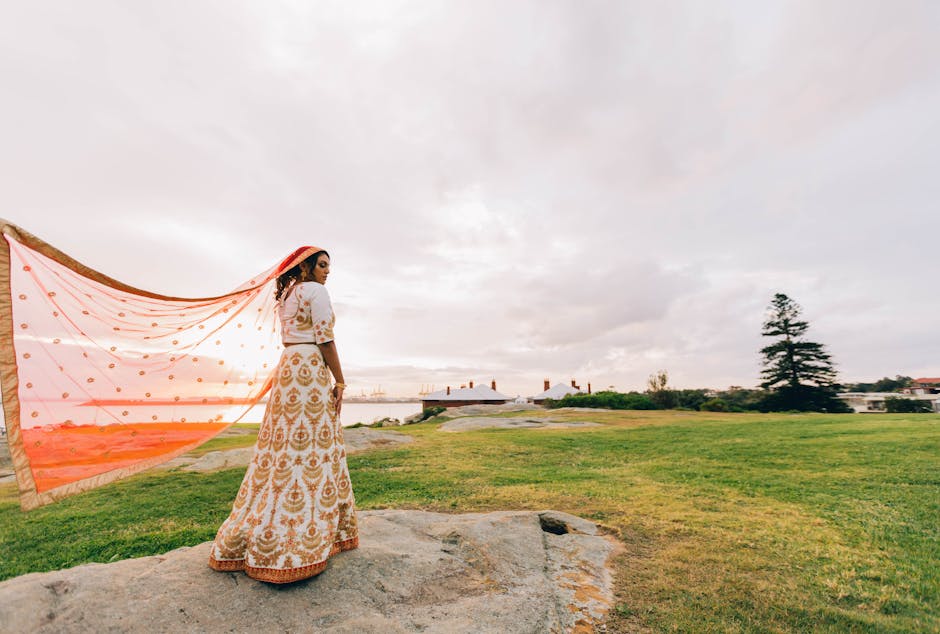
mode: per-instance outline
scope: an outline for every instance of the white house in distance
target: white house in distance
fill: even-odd
[[[547,378],[544,382],[544,391],[537,395],[528,398],[529,401],[537,405],[542,405],[546,399],[558,400],[569,394],[579,394],[584,393],[573,379],[570,386],[562,383],[558,383],[554,386],[550,386],[550,382]],[[587,393],[591,394],[590,384],[588,384],[588,389]]]
[[[889,392],[853,392],[837,394],[839,398],[848,404],[857,413],[871,413],[886,412],[885,398],[905,398],[930,402],[935,412],[940,412],[940,393],[912,394]]]
[[[913,380],[910,386],[901,390],[906,394],[927,395],[940,393],[940,378],[918,378]]]
[[[457,389],[452,390],[449,385],[446,389],[430,393],[422,396],[422,408],[441,406],[447,408],[483,404],[504,404],[510,401],[510,398],[496,391],[496,382],[494,378],[489,387],[485,385],[474,386],[474,381],[469,381],[468,386],[464,385]]]

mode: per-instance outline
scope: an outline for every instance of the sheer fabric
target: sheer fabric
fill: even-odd
[[[0,243],[0,380],[7,437],[24,511],[118,479],[168,460],[207,441],[240,418],[270,389],[272,372],[282,350],[273,294],[276,276],[321,249],[302,246],[278,264],[225,295],[201,298],[169,297],[130,287],[83,265],[13,224],[1,220],[3,239]]]

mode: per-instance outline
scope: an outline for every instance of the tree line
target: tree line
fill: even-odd
[[[766,319],[762,326],[762,335],[772,341],[760,350],[762,366],[760,388],[732,387],[720,392],[704,389],[671,389],[668,384],[668,371],[660,370],[649,376],[646,392],[629,392],[603,391],[590,394],[576,394],[545,403],[550,408],[578,406],[614,409],[684,409],[705,411],[734,412],[809,411],[835,413],[848,413],[854,411],[836,395],[839,391],[858,392],[895,392],[912,385],[912,377],[896,375],[894,379],[886,377],[872,383],[839,384],[834,362],[824,345],[806,338],[810,323],[802,318],[802,308],[784,293],[776,293],[771,301]],[[900,397],[887,397],[885,410],[900,412],[931,412],[930,403]]]

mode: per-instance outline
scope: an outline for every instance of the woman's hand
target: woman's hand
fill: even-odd
[[[337,417],[340,415],[341,411],[343,390],[346,388],[338,355],[334,341],[333,340],[318,345],[324,360],[333,377],[336,382],[331,390],[331,394],[335,403],[335,409]]]
[[[334,404],[337,418],[341,413],[342,401],[345,385],[341,384],[336,384],[332,389],[332,395],[334,400]]]

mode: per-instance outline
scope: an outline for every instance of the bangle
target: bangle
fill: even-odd
[[[338,387],[339,388],[344,389],[348,386],[344,383],[339,383],[339,382],[334,384],[334,387]]]

